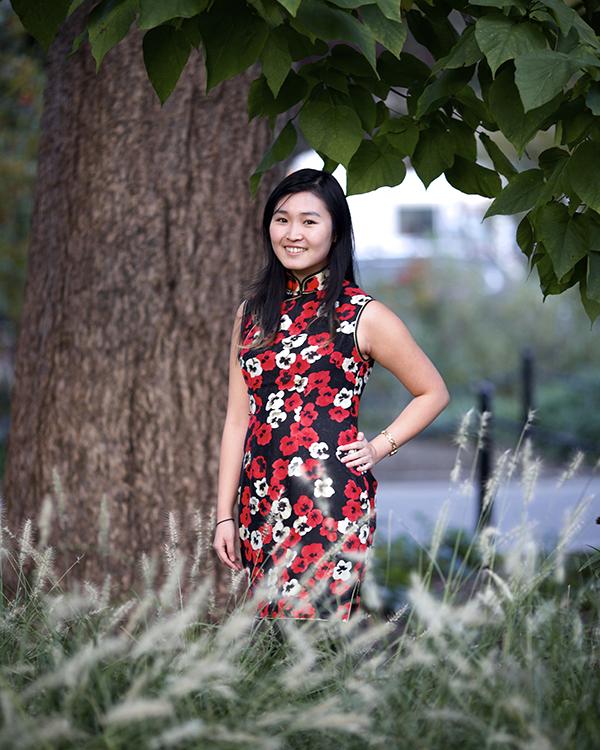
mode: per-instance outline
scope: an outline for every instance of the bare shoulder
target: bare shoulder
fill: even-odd
[[[365,306],[361,314],[361,324],[362,330],[360,334],[362,351],[369,356],[376,356],[381,349],[383,344],[391,340],[412,339],[411,335],[407,327],[399,316],[389,307],[378,299],[371,299]]]

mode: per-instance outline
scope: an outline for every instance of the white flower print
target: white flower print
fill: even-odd
[[[293,528],[302,536],[311,531],[312,527],[307,523],[307,516],[303,515],[297,517],[293,524]]]
[[[302,476],[302,468],[304,463],[302,458],[298,456],[294,456],[290,461],[288,467],[288,476]]]
[[[329,497],[334,494],[335,491],[333,487],[333,480],[330,476],[323,479],[319,478],[315,480],[314,491],[315,497]]]
[[[290,517],[292,510],[291,504],[288,498],[283,497],[276,500],[272,502],[271,509],[271,513],[273,517],[278,519],[278,521],[284,520]]]
[[[329,447],[326,442],[318,442],[310,445],[309,450],[310,455],[314,458],[325,459],[329,458]]]
[[[263,544],[263,539],[262,534],[259,530],[255,530],[251,532],[250,538],[250,542],[253,549],[257,550],[262,548]]]
[[[342,534],[346,534],[355,533],[357,528],[357,522],[351,522],[349,519],[345,518],[337,522],[337,528],[338,532]]]
[[[284,540],[288,536],[290,532],[290,528],[284,525],[283,521],[279,520],[272,527],[272,539],[276,544]]]
[[[308,378],[304,377],[297,373],[294,380],[294,386],[290,389],[300,392],[304,391],[308,382]]]
[[[267,423],[271,426],[277,428],[283,422],[287,419],[287,415],[285,411],[281,410],[274,410],[274,409],[269,412],[267,419]]]
[[[315,345],[311,345],[306,347],[301,351],[301,355],[303,359],[310,363],[313,363],[321,358],[323,356],[319,352],[319,347]]]
[[[301,587],[297,579],[294,578],[284,583],[282,589],[282,596],[292,596],[297,594],[301,591]]]
[[[279,390],[275,393],[269,394],[265,407],[267,411],[273,409],[279,410],[283,407],[284,401],[284,391]]]
[[[284,348],[281,352],[277,353],[275,358],[277,366],[282,369],[289,369],[295,360],[297,355],[289,349]]]
[[[350,372],[356,374],[360,367],[360,363],[356,361],[353,357],[349,357],[343,359],[342,367],[345,372]]]
[[[293,347],[293,348],[301,346],[305,342],[307,338],[307,334],[301,333],[303,334],[295,334],[287,337],[282,340],[282,345],[287,348]]]
[[[332,574],[332,578],[335,580],[341,580],[346,581],[350,579],[352,569],[353,565],[351,561],[347,561],[342,559],[338,561],[336,565]]]
[[[256,494],[260,497],[265,497],[267,493],[268,489],[268,484],[265,477],[259,479],[254,481],[254,485]]]
[[[359,527],[358,533],[358,537],[361,544],[366,544],[368,540],[369,532],[369,528],[368,524],[364,524]]]
[[[255,357],[251,357],[246,360],[246,367],[251,377],[255,377],[261,374],[263,371],[260,361]]]
[[[354,319],[353,321],[342,321],[340,325],[336,330],[337,332],[341,332],[345,334],[351,334],[354,332],[356,323]]]
[[[334,399],[334,404],[342,408],[347,409],[351,407],[352,403],[353,391],[347,388],[341,388],[335,396]]]

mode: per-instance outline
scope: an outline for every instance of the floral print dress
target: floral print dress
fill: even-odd
[[[340,460],[347,452],[339,447],[356,440],[360,398],[375,361],[362,355],[357,345],[356,328],[361,312],[372,297],[346,279],[336,305],[339,322],[333,342],[329,337],[326,316],[317,316],[330,270],[326,267],[300,280],[287,269],[287,298],[282,302],[280,325],[275,343],[264,348],[251,346],[259,331],[244,309],[239,361],[249,394],[250,412],[238,489],[239,533],[242,562],[247,573],[249,594],[258,598],[257,618],[327,619],[333,615],[345,622],[360,605],[360,589],[376,526],[375,505],[377,482],[371,471],[348,466]]]

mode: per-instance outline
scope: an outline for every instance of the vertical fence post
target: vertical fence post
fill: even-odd
[[[485,410],[490,413],[481,442],[478,477],[479,482],[478,493],[478,511],[475,531],[490,524],[492,520],[493,501],[491,501],[484,512],[483,507],[486,485],[491,473],[493,445],[492,429],[493,425],[493,401],[494,385],[490,381],[484,380],[479,383],[478,393],[479,399],[479,407],[482,414]]]
[[[532,349],[526,345],[521,351],[521,371],[522,403],[522,420],[521,429],[526,423],[529,410],[533,408],[533,400],[534,381],[533,377],[534,357]]]

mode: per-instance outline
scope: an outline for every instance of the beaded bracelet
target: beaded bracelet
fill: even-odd
[[[215,527],[219,525],[221,523],[225,521],[232,520],[232,521],[236,520],[233,517],[229,518],[223,519],[215,524]]]
[[[393,455],[397,452],[398,448],[398,447],[393,437],[387,430],[388,429],[383,429],[380,434],[384,434],[392,445],[392,449],[389,453],[388,455]]]

